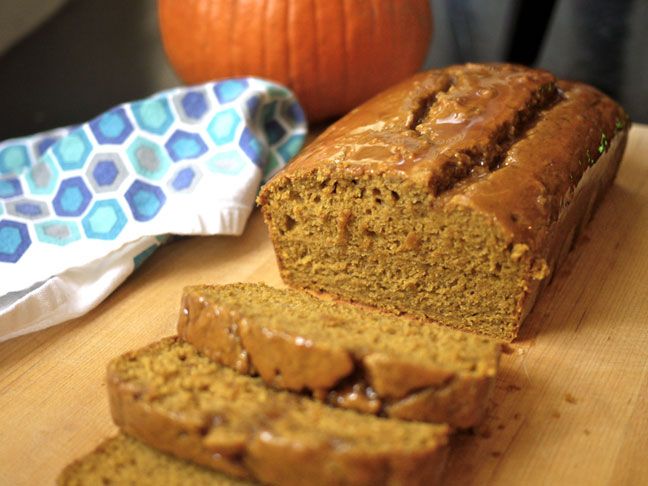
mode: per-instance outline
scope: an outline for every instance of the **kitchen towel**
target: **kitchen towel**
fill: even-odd
[[[42,329],[88,312],[112,292],[170,235],[241,235],[260,186],[295,155],[302,146],[307,129],[304,113],[291,92],[279,85],[256,78],[239,78],[165,91],[144,100],[123,104],[84,124],[0,143],[0,341]]]

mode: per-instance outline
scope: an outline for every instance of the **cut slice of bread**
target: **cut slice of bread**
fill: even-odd
[[[194,286],[185,288],[178,325],[178,334],[212,359],[245,374],[258,375],[273,387],[308,392],[332,405],[404,419],[445,423],[462,428],[473,426],[483,417],[497,372],[500,346],[488,338],[445,328],[429,323],[391,315],[353,305],[320,300],[302,291],[273,288],[263,284],[232,284],[220,286]]]
[[[158,449],[232,475],[277,485],[326,485],[335,484],[358,485],[429,485],[438,482],[445,460],[449,431],[449,426],[387,419],[331,407],[302,395],[270,389],[262,380],[239,374],[199,353],[194,347],[175,338],[169,338],[113,360],[108,369],[108,388],[113,419],[125,432]]]
[[[57,479],[58,486],[103,486],[107,485],[122,486],[240,486],[255,484],[249,481],[227,477],[224,474],[207,469],[160,452],[124,434],[120,434],[105,441],[90,453],[68,465]]]

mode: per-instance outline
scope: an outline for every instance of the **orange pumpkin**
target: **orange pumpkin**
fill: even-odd
[[[279,82],[289,87],[296,93],[312,122],[342,114],[389,86],[417,71],[425,58],[432,33],[432,20],[428,0],[158,0],[159,22],[165,51],[176,72],[186,83],[196,83],[219,78],[247,75],[259,76]]]

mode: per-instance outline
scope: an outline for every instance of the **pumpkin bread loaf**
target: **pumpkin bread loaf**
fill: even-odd
[[[387,419],[331,407],[302,395],[270,389],[260,379],[241,375],[200,354],[194,347],[175,338],[169,338],[137,351],[129,353],[111,362],[108,371],[108,388],[113,421],[126,433],[158,449],[236,477],[256,479],[264,483],[283,485],[325,485],[336,484],[359,485],[428,485],[437,483],[445,461],[449,430],[449,426]]]
[[[209,357],[244,374],[258,375],[274,387],[297,391],[310,391],[316,397],[330,404],[366,413],[381,414],[397,418],[445,423],[462,428],[473,426],[483,417],[498,367],[499,345],[487,338],[361,308],[354,305],[320,300],[302,291],[273,288],[263,284],[232,284],[220,286],[191,286],[184,290],[177,334]]]
[[[67,466],[56,481],[59,486],[103,486],[107,485],[122,486],[240,486],[255,484],[249,481],[228,477],[221,473],[207,469],[160,452],[126,435],[121,434],[103,442],[97,449]]]
[[[453,327],[512,340],[541,290],[565,256],[615,176],[624,150],[630,122],[621,107],[591,86],[558,80],[548,72],[519,66],[470,64],[422,73],[382,93],[332,125],[262,189],[258,198],[274,245],[282,278],[292,286],[330,293],[359,302],[434,320]]]

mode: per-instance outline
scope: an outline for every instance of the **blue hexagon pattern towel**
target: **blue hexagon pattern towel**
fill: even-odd
[[[260,183],[280,169],[301,148],[307,130],[304,113],[290,91],[278,85],[257,78],[240,78],[166,91],[141,101],[121,105],[84,124],[0,143],[0,341],[59,323],[87,312],[112,292],[127,276],[171,234],[241,234],[252,208]]]

